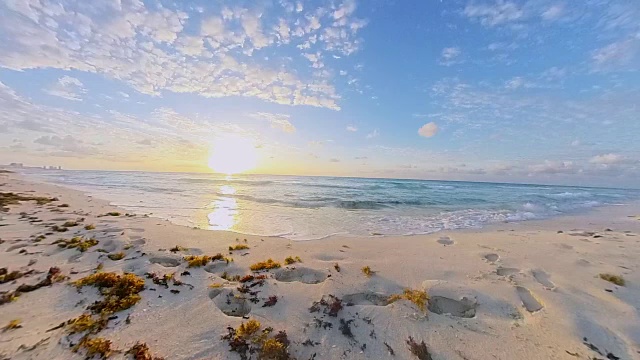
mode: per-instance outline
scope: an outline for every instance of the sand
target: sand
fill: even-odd
[[[74,190],[32,181],[15,174],[0,174],[0,192],[14,192],[27,195],[55,197],[59,200],[42,206],[31,201],[9,206],[8,212],[0,212],[0,268],[36,272],[0,285],[0,292],[14,291],[20,284],[34,284],[45,278],[50,267],[58,267],[68,279],[23,294],[13,301],[0,306],[0,327],[18,318],[22,327],[0,332],[0,358],[23,359],[83,359],[86,350],[71,351],[83,334],[69,335],[69,325],[50,330],[88,311],[87,307],[102,297],[95,288],[77,288],[69,283],[94,273],[99,263],[103,264],[102,272],[133,273],[144,278],[146,273],[174,274],[184,285],[161,286],[146,278],[140,302],[111,316],[106,327],[93,336],[111,340],[113,349],[126,350],[139,341],[147,343],[152,353],[167,359],[241,359],[221,337],[250,318],[260,321],[261,329],[274,328],[266,338],[285,330],[289,341],[287,352],[295,359],[417,359],[406,342],[410,338],[425,344],[431,359],[640,359],[640,204],[601,208],[584,215],[566,216],[550,220],[497,224],[481,229],[440,232],[432,235],[395,237],[335,237],[314,241],[295,241],[181,227],[157,218],[125,215],[126,211]],[[220,278],[251,274],[250,265],[271,258],[284,266],[264,273],[267,279],[241,283]],[[389,303],[389,296],[402,293],[405,288],[428,292],[430,299],[423,310],[405,299]],[[75,236],[94,238],[100,242],[85,252],[62,248],[52,242]],[[234,261],[215,261],[199,268],[188,268],[183,256],[221,253]],[[36,236],[51,232],[51,226],[82,219],[79,225],[37,241]],[[598,277],[601,272],[624,276],[626,284],[620,287]],[[286,256],[299,256],[303,262],[285,266],[283,262]],[[250,249],[228,252],[229,245],[246,244]],[[106,256],[123,251],[124,259],[112,260]],[[132,358],[116,350],[110,358]],[[371,267],[371,277],[362,273],[363,266]],[[99,216],[111,211],[121,212],[120,216]],[[177,245],[184,247],[175,253],[169,250]],[[83,229],[88,224],[96,225],[94,230]],[[342,309],[333,303],[340,298]],[[257,352],[247,356],[256,360]]]

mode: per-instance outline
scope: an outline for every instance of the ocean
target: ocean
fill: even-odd
[[[239,175],[227,176],[212,174],[99,171],[48,170],[29,172],[42,180],[80,190],[132,212],[167,219],[176,224],[213,230],[227,230],[245,234],[280,236],[295,240],[319,239],[336,234],[360,236],[383,235],[407,235],[431,233],[447,229],[478,228],[491,223],[542,219],[585,211],[600,206],[627,203],[640,198],[640,191],[620,189],[493,183],[383,179],[254,175]]]

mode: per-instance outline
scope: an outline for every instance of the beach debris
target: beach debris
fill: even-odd
[[[12,301],[15,301],[22,293],[31,292],[45,286],[49,286],[55,283],[64,281],[68,278],[62,274],[60,269],[56,267],[51,267],[45,279],[41,280],[41,281],[34,285],[23,284],[17,287],[16,291],[10,291],[0,294],[0,305],[2,305]]]
[[[322,311],[331,317],[337,317],[338,313],[343,309],[343,303],[341,299],[333,295],[329,294],[330,295],[323,295],[320,301],[315,301],[309,309],[311,313]]]
[[[338,272],[342,271],[341,270],[340,266],[337,262],[335,263],[334,264],[334,269]]]
[[[37,196],[31,196],[18,194],[11,192],[0,192],[0,211],[6,212],[10,209],[6,206],[13,205],[17,205],[24,201],[35,201],[39,205],[44,205],[57,200],[56,198],[52,198]]]
[[[78,344],[73,347],[73,351],[77,352],[83,348],[86,352],[85,354],[87,359],[91,359],[95,356],[99,356],[99,358],[104,359],[108,358],[113,353],[112,344],[110,340],[99,337],[93,338],[87,337],[83,337]]]
[[[365,266],[361,268],[361,271],[368,277],[370,277],[376,273],[376,272],[371,269],[370,266]]]
[[[70,249],[74,248],[81,252],[84,252],[91,247],[96,245],[100,242],[94,238],[85,239],[84,237],[80,236],[75,236],[70,239],[60,239],[53,242],[52,244],[57,244],[60,248]]]
[[[188,262],[188,266],[186,266],[190,268],[197,267],[201,267],[206,265],[210,262],[213,262],[217,260],[221,261],[224,260],[227,264],[233,260],[230,258],[225,257],[220,253],[213,256],[203,255],[194,255],[184,256],[184,260]]]
[[[422,290],[416,290],[408,288],[404,290],[402,294],[395,294],[391,295],[388,299],[388,303],[392,303],[401,300],[407,300],[411,302],[417,306],[421,311],[425,312],[427,307],[427,302],[429,301],[429,297],[426,291]]]
[[[350,339],[351,339],[355,338],[351,330],[351,325],[355,320],[356,319],[344,320],[342,317],[339,321],[340,325],[339,324],[339,329],[344,336]]]
[[[608,273],[602,273],[598,276],[602,279],[610,282],[616,285],[621,286],[625,286],[625,281],[623,277],[619,275],[616,275]]]
[[[175,246],[169,249],[170,252],[174,253],[186,251],[189,249],[178,245]]]
[[[148,272],[144,274],[147,278],[152,280],[154,284],[162,286],[168,289],[170,281],[174,286],[182,286],[183,282],[179,280],[175,277],[175,273],[165,274],[160,276],[155,273],[150,273]]]
[[[123,259],[125,257],[125,253],[123,252],[120,252],[116,253],[112,253],[106,256],[109,258],[109,259],[115,261]]]
[[[24,272],[17,270],[15,270],[10,272],[9,273],[7,268],[0,268],[0,284],[11,282],[20,278],[31,274],[35,272],[33,269]]]
[[[86,230],[93,230],[95,229],[95,225],[93,224],[87,224],[89,225],[85,225],[84,228]]]
[[[282,267],[280,263],[273,260],[273,259],[269,258],[268,260],[252,264],[249,269],[255,272],[273,269]]]
[[[230,347],[230,351],[238,353],[242,360],[248,360],[253,353],[258,353],[260,359],[269,360],[285,360],[292,359],[288,351],[290,342],[285,331],[280,331],[272,336],[274,329],[270,327],[265,328],[261,330],[261,324],[257,320],[249,319],[247,322],[243,323],[236,329],[232,327],[227,327],[227,333],[220,338],[227,341]]]
[[[87,308],[96,314],[109,315],[127,309],[131,307],[141,300],[139,293],[143,290],[145,284],[144,279],[134,274],[126,273],[121,275],[113,272],[99,272],[73,282],[73,285],[80,289],[87,286],[93,286],[98,288],[104,299],[95,302]]]
[[[588,338],[584,337],[583,340],[583,344],[589,348],[590,350],[595,352],[599,354],[599,355],[606,356],[606,359],[613,360],[620,360],[620,357],[617,356],[605,350],[606,351],[601,351],[597,346],[589,342]]]
[[[386,342],[382,343],[385,345],[388,351],[391,356],[395,356],[395,353],[392,347]]]
[[[147,344],[142,342],[135,342],[137,343],[125,352],[126,355],[132,355],[134,360],[164,360],[164,357],[152,356],[149,348]]]
[[[406,342],[409,347],[409,351],[420,360],[434,360],[428,350],[428,348],[424,341],[418,343],[410,336]]]
[[[291,256],[287,256],[289,257],[285,258],[284,262],[286,265],[290,265],[296,263],[296,262],[301,263],[302,261],[300,257],[298,256],[293,257]]]
[[[3,327],[3,332],[7,332],[8,331],[17,329],[22,328],[21,321],[20,319],[14,319],[10,321],[9,322],[9,323]]]
[[[270,295],[267,300],[266,299],[262,307],[270,307],[274,306],[277,302],[278,301],[278,297],[275,295]]]
[[[235,244],[237,245],[229,246],[229,251],[244,250],[249,249],[249,246],[244,244]]]

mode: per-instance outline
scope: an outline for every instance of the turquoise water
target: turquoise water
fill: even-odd
[[[34,174],[47,181],[82,190],[96,197],[107,200],[132,212],[150,214],[183,225],[216,230],[229,230],[247,234],[278,235],[293,239],[313,239],[335,234],[366,235],[378,234],[401,235],[430,233],[445,229],[480,227],[489,223],[540,219],[585,211],[598,206],[626,203],[640,198],[640,191],[632,190],[538,185],[437,181],[319,177],[248,175],[228,177],[210,174],[129,172],[87,171],[39,171]]]

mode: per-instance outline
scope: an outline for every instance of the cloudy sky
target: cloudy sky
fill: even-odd
[[[43,0],[0,0],[0,163],[19,161],[35,165],[61,165],[67,168],[173,171],[208,171],[208,159],[218,139],[231,136],[249,141],[259,160],[252,172],[262,173],[531,182],[594,185],[639,186],[640,160],[640,2],[625,0],[560,0],[290,1],[203,1],[113,0],[71,1]]]

